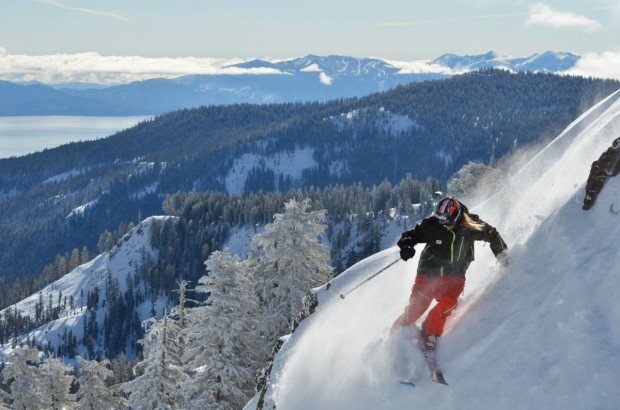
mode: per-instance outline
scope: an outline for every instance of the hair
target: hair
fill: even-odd
[[[484,223],[478,222],[472,219],[472,217],[467,213],[463,212],[462,216],[461,221],[460,223],[467,229],[474,231],[482,231],[485,227]]]

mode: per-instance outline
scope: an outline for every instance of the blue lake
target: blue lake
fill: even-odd
[[[132,126],[150,117],[95,117],[73,116],[20,116],[18,117],[0,117],[0,158],[7,158],[13,156],[20,156],[72,142],[91,140],[105,137]]]

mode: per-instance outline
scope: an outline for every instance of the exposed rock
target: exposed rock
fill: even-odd
[[[586,194],[583,203],[583,209],[586,210],[590,209],[594,204],[598,195],[603,188],[606,182],[611,176],[617,176],[620,172],[620,136],[614,140],[611,147],[602,154],[599,159],[593,162],[586,186]]]

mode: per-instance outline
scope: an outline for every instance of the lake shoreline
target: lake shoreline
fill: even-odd
[[[65,116],[53,115],[51,116],[0,116],[0,160],[10,158],[20,157],[74,142],[82,142],[105,138],[125,129],[130,128],[141,122],[151,119],[155,116],[126,116],[122,117],[116,116]]]

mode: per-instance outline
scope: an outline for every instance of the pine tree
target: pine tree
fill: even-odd
[[[43,381],[40,369],[36,365],[38,360],[39,352],[36,348],[18,348],[13,351],[12,363],[4,368],[3,373],[4,380],[8,381],[13,380],[10,384],[10,393],[9,398],[12,402],[11,408],[18,410],[27,410],[48,408],[49,404],[42,385]]]
[[[109,361],[105,360],[99,362],[86,360],[78,356],[77,359],[81,367],[79,377],[79,389],[76,394],[78,400],[76,409],[81,410],[104,410],[121,408],[126,405],[126,401],[112,389],[106,386],[106,380],[113,377],[113,371],[108,369]]]
[[[74,401],[74,396],[68,393],[75,377],[67,374],[67,369],[62,359],[50,357],[40,365],[40,370],[42,378],[42,386],[48,407],[55,410],[72,408]]]
[[[285,213],[274,215],[274,222],[266,226],[263,233],[255,235],[252,241],[251,264],[256,273],[260,286],[259,292],[265,313],[265,320],[272,334],[272,341],[289,331],[294,319],[301,308],[302,299],[311,288],[324,283],[331,278],[332,269],[329,265],[329,249],[319,242],[318,237],[326,230],[326,210],[309,211],[310,205],[309,198],[299,202],[291,200],[285,204]]]
[[[70,271],[76,268],[80,265],[80,253],[78,249],[74,248],[72,251],[69,262],[69,271]]]
[[[113,373],[112,379],[111,383],[114,385],[118,384],[122,384],[134,379],[135,377],[132,370],[132,362],[129,361],[122,351],[121,354],[116,358],[112,359],[110,366]]]
[[[205,263],[209,274],[200,279],[196,291],[210,295],[207,306],[190,309],[188,313],[188,323],[189,346],[193,346],[187,353],[189,367],[194,370],[194,375],[186,390],[193,407],[223,410],[242,408],[250,398],[253,392],[253,376],[261,363],[256,356],[260,353],[261,345],[256,327],[258,306],[251,276],[248,272],[246,264],[227,252],[215,251]]]
[[[167,312],[165,312],[163,319],[153,325],[145,337],[140,342],[143,346],[143,360],[136,365],[135,371],[143,374],[124,384],[121,389],[129,394],[129,402],[132,409],[148,409],[159,410],[179,408],[183,401],[183,395],[180,389],[182,384],[189,378],[179,364],[177,354],[171,341],[175,338],[176,327],[169,324]]]
[[[81,264],[84,264],[90,261],[91,259],[91,257],[90,252],[86,246],[85,245],[82,249],[81,255],[80,256],[80,260]]]

